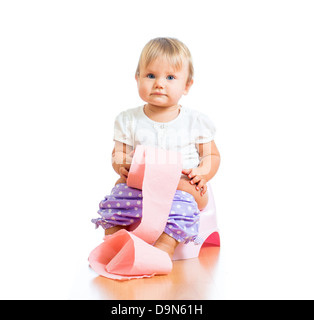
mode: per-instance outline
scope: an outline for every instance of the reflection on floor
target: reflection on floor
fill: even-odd
[[[219,266],[220,247],[213,246],[205,244],[200,253],[199,257],[194,259],[177,261],[173,262],[173,270],[169,275],[163,276],[157,276],[146,279],[136,279],[128,281],[116,281],[99,276],[87,266],[83,267],[71,293],[70,299],[92,299],[115,300],[168,300],[172,299],[177,300],[186,300],[190,299],[195,300],[219,299],[224,297],[223,286],[223,282],[220,276]]]

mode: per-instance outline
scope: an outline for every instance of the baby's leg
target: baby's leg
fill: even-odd
[[[126,227],[122,226],[116,226],[106,229],[105,230],[105,235],[111,235],[122,229],[127,229]],[[116,181],[115,186],[118,184],[125,183],[126,183],[126,179],[125,179],[121,177]]]
[[[199,211],[198,207],[199,205],[192,195],[195,187],[189,185],[188,181],[180,182],[179,187],[184,190],[177,190],[174,197],[167,223],[164,231],[155,244],[156,247],[166,252],[172,257],[176,247],[181,242],[195,241],[198,235]],[[142,191],[136,189],[128,188],[127,185],[124,183],[115,185],[110,195],[106,196],[104,200],[101,200],[99,213],[101,217],[91,221],[96,224],[96,227],[102,226],[105,230],[106,235],[112,234],[123,228],[126,229],[131,225],[140,223],[142,215]]]
[[[195,185],[191,185],[190,181],[191,180],[186,177],[182,177],[179,182],[177,189],[178,190],[184,191],[187,192],[192,195],[197,203],[198,207],[199,210],[203,210],[206,206],[208,202],[208,195],[207,191],[206,194],[202,196],[200,195],[200,191],[197,191]]]
[[[110,227],[112,228],[105,229],[105,235],[111,235],[118,231],[122,229],[124,229],[127,227],[120,226],[116,226],[114,227]]]
[[[156,242],[154,246],[159,249],[166,252],[170,257],[172,259],[174,252],[179,242],[165,233],[163,233]]]
[[[198,237],[199,227],[199,220],[200,210],[198,209],[198,205],[196,201],[192,195],[184,190],[177,190],[174,197],[170,211],[167,223],[163,233],[156,242],[155,245],[158,248],[168,253],[171,259],[177,246],[181,242],[185,243],[192,242],[198,243],[203,240]]]
[[[142,212],[142,191],[140,190],[130,188],[124,183],[117,183],[112,190],[110,195],[108,195],[100,202],[99,207],[98,213],[101,217],[91,220],[95,224],[97,229],[100,226],[105,229],[105,235],[110,235],[122,229],[128,229],[131,225],[140,223]]]

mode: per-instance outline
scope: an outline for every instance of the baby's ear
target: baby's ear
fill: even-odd
[[[137,85],[138,90],[139,88],[139,73],[137,73],[135,74],[135,78]]]
[[[194,81],[192,78],[191,80],[187,82],[185,89],[183,93],[185,95],[187,95],[194,82]]]

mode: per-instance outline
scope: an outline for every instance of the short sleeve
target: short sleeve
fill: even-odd
[[[116,117],[114,125],[114,135],[113,140],[121,142],[131,146],[133,146],[132,127],[132,122],[129,116],[126,111],[123,111]]]
[[[198,144],[202,144],[207,143],[214,140],[216,129],[213,123],[208,117],[208,116],[200,112],[195,122],[195,126],[194,129],[196,134],[195,135],[195,143]]]

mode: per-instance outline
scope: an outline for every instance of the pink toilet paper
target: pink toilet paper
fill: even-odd
[[[112,279],[123,280],[137,278],[150,277],[156,274],[167,274],[171,272],[172,268],[172,262],[168,254],[152,246],[163,232],[166,225],[173,199],[181,176],[182,166],[181,154],[173,151],[153,148],[148,146],[137,146],[132,162],[128,177],[127,184],[130,187],[142,189],[143,201],[142,219],[140,224],[134,231],[130,232],[123,229],[110,236],[106,236],[103,242],[90,253],[89,262],[92,269],[99,274]]]

